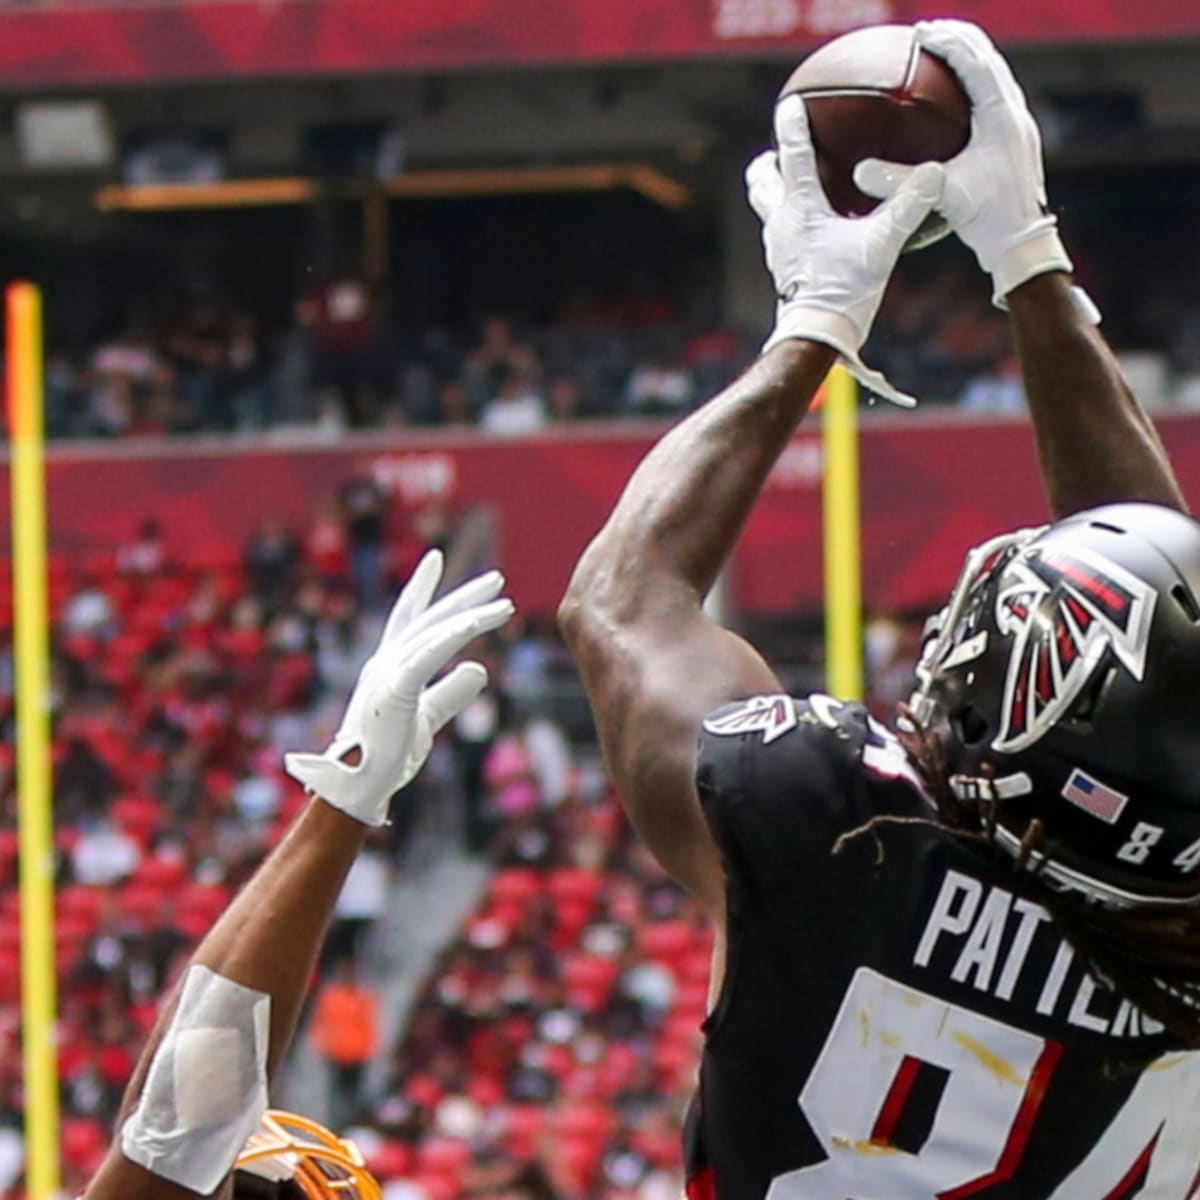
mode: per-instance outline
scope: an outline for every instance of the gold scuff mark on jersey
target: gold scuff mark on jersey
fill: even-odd
[[[895,1033],[885,1031],[880,1035],[880,1039],[884,1046],[891,1049],[899,1049],[902,1045],[902,1040],[901,1036]]]
[[[1001,1082],[1024,1089],[1028,1083],[1028,1079],[1020,1074],[1005,1060],[964,1031],[955,1031],[952,1036],[956,1042],[973,1055]]]
[[[862,1036],[861,1045],[864,1049],[868,1047],[870,1040],[871,1023],[868,1010],[865,1007],[858,1010],[858,1017],[862,1032]]]
[[[1188,1056],[1181,1053],[1179,1054],[1164,1056],[1153,1061],[1144,1068],[1146,1072],[1167,1070],[1178,1065],[1186,1060]]]
[[[899,1152],[897,1147],[882,1143],[878,1143],[865,1139],[852,1139],[844,1136],[834,1135],[831,1140],[833,1145],[840,1149],[848,1149],[860,1154],[869,1155],[891,1155]]]

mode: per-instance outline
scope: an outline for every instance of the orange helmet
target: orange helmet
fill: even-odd
[[[289,1181],[298,1186],[308,1200],[383,1200],[380,1185],[367,1171],[361,1152],[352,1141],[338,1137],[320,1124],[298,1115],[278,1110],[268,1110],[237,1160],[235,1169],[277,1182]]]

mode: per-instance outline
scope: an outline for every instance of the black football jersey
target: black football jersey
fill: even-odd
[[[1196,1185],[1200,1156],[1200,1053],[1182,1052],[1159,1025],[1084,970],[1031,889],[1006,860],[932,822],[933,809],[899,741],[860,707],[815,694],[804,701],[784,696],[758,697],[720,708],[703,723],[697,778],[702,805],[727,867],[728,959],[723,991],[707,1024],[700,1079],[686,1134],[690,1196],[695,1200],[1018,1200],[1186,1200]]]

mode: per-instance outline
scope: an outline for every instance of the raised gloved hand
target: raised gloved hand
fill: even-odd
[[[286,753],[285,770],[310,791],[358,821],[375,826],[385,824],[390,798],[416,775],[428,757],[435,734],[474,699],[488,682],[485,668],[477,662],[463,662],[434,684],[429,681],[476,636],[502,626],[515,612],[511,599],[498,598],[506,581],[496,570],[466,582],[430,607],[443,573],[442,552],[432,549],[422,559],[392,609],[375,653],[364,664],[337,733],[323,754]]]
[[[775,119],[777,151],[761,153],[746,169],[749,202],[762,221],[766,259],[778,296],[775,327],[763,352],[788,338],[805,338],[836,348],[852,373],[869,390],[901,406],[912,407],[917,401],[893,388],[882,375],[865,367],[858,353],[870,331],[888,281],[905,243],[940,199],[944,174],[939,164],[924,164],[900,181],[890,197],[869,216],[850,219],[839,216],[831,208],[820,183],[804,102],[799,96],[788,96],[777,105]]]
[[[945,165],[946,183],[938,208],[993,279],[994,301],[1001,308],[1008,293],[1033,277],[1053,270],[1070,271],[1073,267],[1058,234],[1056,218],[1045,211],[1046,195],[1040,134],[1025,97],[1007,62],[981,28],[967,21],[944,19],[916,23],[917,44],[946,62],[959,78],[972,103],[971,135],[966,149]],[[884,197],[895,194],[916,168],[866,159],[855,171],[855,183],[871,196]]]

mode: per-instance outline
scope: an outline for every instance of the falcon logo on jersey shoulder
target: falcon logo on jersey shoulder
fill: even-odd
[[[1019,556],[1006,566],[996,597],[996,622],[1000,632],[1013,638],[1005,684],[1002,726],[992,745],[996,751],[1013,752],[1027,748],[1047,733],[1075,702],[1111,650],[1118,662],[1138,681],[1143,677],[1148,637],[1158,593],[1141,579],[1099,554],[1076,548],[1069,554],[1055,550],[1035,550]]]
[[[752,697],[740,703],[736,707],[704,720],[703,729],[718,736],[737,736],[752,732],[761,732],[763,744],[770,744],[797,726],[797,716],[792,698],[786,695],[766,695]]]

